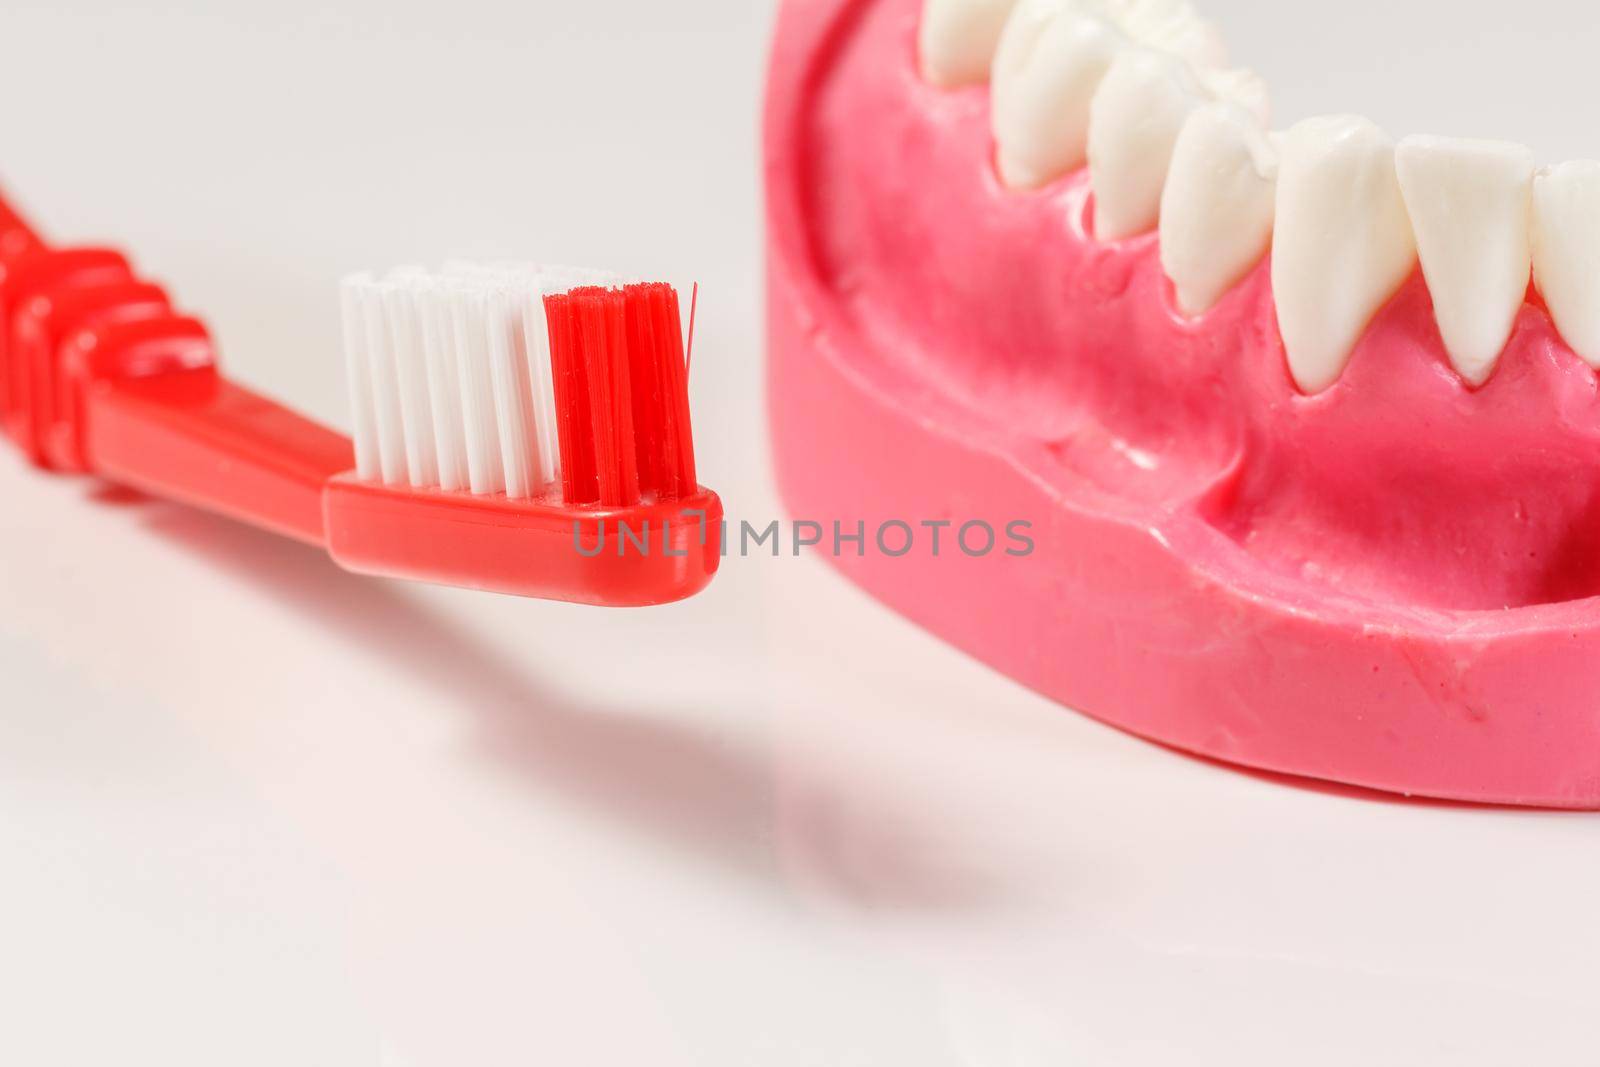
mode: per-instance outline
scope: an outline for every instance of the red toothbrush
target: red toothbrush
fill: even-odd
[[[346,349],[351,371],[354,442],[232,382],[219,373],[215,346],[203,322],[174,310],[164,290],[141,279],[121,254],[106,248],[50,249],[0,198],[0,426],[33,463],[47,470],[93,474],[318,545],[350,571],[547,599],[614,607],[662,604],[689,597],[707,586],[720,562],[722,505],[696,478],[677,293],[664,284],[619,285],[607,276],[521,267],[455,267],[434,275],[407,269],[383,281],[354,278],[344,283]]]

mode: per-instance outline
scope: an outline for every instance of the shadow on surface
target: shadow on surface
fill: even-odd
[[[187,508],[116,490],[96,490],[93,499],[133,511],[142,527],[176,543],[236,581],[244,581],[298,611],[308,621],[381,656],[393,669],[451,697],[450,705],[472,710],[486,754],[516,775],[697,860],[769,891],[785,891],[787,856],[797,842],[777,843],[776,753],[752,746],[747,740],[707,734],[687,724],[691,715],[641,717],[627,708],[599,707],[565,695],[396,584],[347,574],[316,550]],[[884,797],[833,796],[834,814],[848,822],[839,832],[883,845],[871,866],[869,891],[855,897],[858,874],[838,881],[847,902],[908,911],[964,910],[993,904],[996,888],[983,872],[960,869],[931,855],[913,814],[891,811]],[[832,851],[828,841],[816,841],[814,850],[824,858]]]

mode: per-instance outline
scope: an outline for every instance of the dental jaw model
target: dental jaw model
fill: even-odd
[[[1403,793],[1498,803],[1600,808],[1600,398],[1600,165],[1569,164],[1540,171],[1528,150],[1511,144],[1389,135],[1358,116],[1311,117],[1274,132],[1260,80],[1229,66],[1220,37],[1185,3],[1166,0],[791,0],[779,25],[767,115],[772,406],[779,479],[794,512],[867,522],[947,518],[1030,523],[1038,545],[1027,558],[840,553],[838,566],[877,596],[960,647],[1055,699],[1135,733],[1225,761]]]

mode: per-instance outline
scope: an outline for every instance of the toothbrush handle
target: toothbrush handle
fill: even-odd
[[[355,466],[350,440],[206,369],[141,378],[114,379],[97,383],[85,398],[84,449],[89,468],[117,481],[319,546],[327,546],[322,493],[329,480]]]
[[[352,444],[346,438],[218,375],[209,337],[202,323],[171,313],[121,317],[104,308],[101,322],[84,328],[63,350],[62,365],[46,365],[46,377],[61,376],[62,382],[40,381],[26,398],[11,398],[13,405],[31,401],[41,404],[26,435],[37,462],[46,439],[68,440],[63,468],[85,470],[319,546],[327,546],[322,492],[330,479],[354,467]],[[79,281],[70,266],[73,251],[52,251],[0,195],[0,268],[16,262],[38,264],[29,294],[54,295]],[[8,271],[0,269],[0,329],[10,327],[6,320]],[[59,395],[71,398],[57,410],[47,403]],[[0,372],[4,371],[5,340],[0,337]]]
[[[0,196],[0,261],[41,247],[41,243],[30,227],[15,212],[2,196]]]

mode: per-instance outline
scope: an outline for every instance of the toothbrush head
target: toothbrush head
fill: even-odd
[[[329,482],[324,497],[328,551],[346,569],[528,596],[611,606],[649,605],[682,599],[705,587],[720,563],[722,508],[717,495],[697,484],[687,388],[687,370],[677,292],[666,284],[625,284],[611,275],[568,268],[456,263],[437,272],[405,267],[386,276],[356,275],[343,282],[344,331],[357,469]]]

